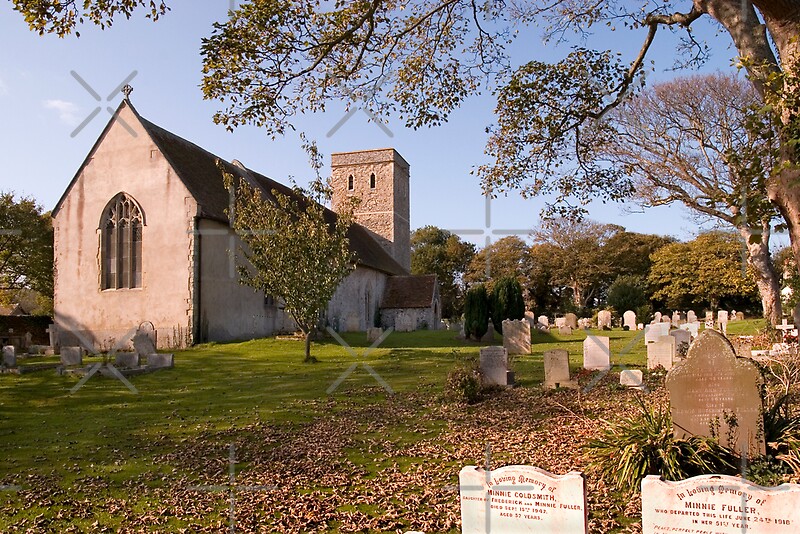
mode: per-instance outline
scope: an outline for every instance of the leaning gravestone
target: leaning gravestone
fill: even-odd
[[[654,369],[660,366],[668,371],[672,369],[675,358],[676,346],[676,338],[670,335],[661,337],[653,343],[647,343],[647,369]]]
[[[583,355],[584,359],[583,368],[590,370],[606,370],[610,369],[610,357],[609,338],[607,337],[588,335],[583,344]]]
[[[800,484],[786,484],[770,488],[755,485],[741,478],[724,475],[703,475],[676,482],[663,481],[658,475],[649,475],[641,482],[642,516],[642,534],[652,534],[670,532],[696,534],[706,533],[721,534],[795,534],[800,526],[797,510],[800,503]]]
[[[573,329],[577,329],[578,325],[577,323],[578,321],[577,315],[573,313],[567,313],[564,317],[566,326],[568,326]]]
[[[531,354],[531,335],[529,323],[525,320],[502,320],[503,338],[503,346],[507,349],[508,353],[517,355],[522,354]]]
[[[600,329],[607,328],[611,328],[612,318],[611,311],[607,310],[600,310],[597,315],[598,319],[598,328]]]
[[[623,326],[627,326],[629,330],[636,330],[637,326],[636,315],[634,311],[628,309],[623,315]]]
[[[17,366],[16,347],[12,345],[2,346],[2,362],[5,367],[13,368]]]
[[[554,388],[561,387],[574,389],[578,387],[577,381],[570,381],[570,371],[569,366],[568,351],[563,349],[552,349],[544,352],[544,363],[545,379],[544,386],[547,388]]]
[[[60,358],[62,366],[69,366],[82,365],[82,361],[83,351],[81,347],[61,347],[60,352]]]
[[[459,474],[459,489],[461,505],[462,534],[517,533],[558,534],[588,534],[588,518],[584,478],[582,474],[574,471],[560,476],[532,466],[512,465],[489,471],[473,466],[464,467]]]
[[[497,385],[504,386],[508,385],[508,355],[507,350],[503,347],[497,346],[481,347],[479,356],[481,373],[483,380],[483,384],[488,386]]]
[[[626,386],[630,388],[640,389],[644,389],[643,374],[641,370],[624,370],[620,372],[620,385]]]
[[[744,359],[737,359],[730,343],[721,333],[711,330],[704,330],[690,347],[686,360],[678,364],[667,374],[666,385],[669,391],[675,438],[697,435],[710,436],[715,433],[721,444],[738,451],[746,450],[749,459],[766,453],[761,419],[762,406],[759,390],[761,380],[759,372],[752,362]],[[736,422],[735,428],[728,428],[733,417]]]

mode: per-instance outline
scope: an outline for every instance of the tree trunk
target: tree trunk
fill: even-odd
[[[315,362],[317,361],[315,357],[311,356],[311,352],[310,351],[311,347],[312,337],[314,333],[314,329],[308,329],[304,332],[305,336],[305,354],[304,363]]]
[[[779,324],[782,317],[782,310],[779,279],[772,262],[769,249],[770,230],[768,222],[762,225],[760,232],[761,236],[760,242],[752,242],[752,237],[756,234],[756,230],[748,226],[744,225],[738,227],[740,234],[745,240],[747,252],[747,264],[753,268],[756,282],[761,297],[763,316],[772,324]]]

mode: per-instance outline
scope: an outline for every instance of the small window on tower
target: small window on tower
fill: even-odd
[[[374,173],[371,173],[370,178],[370,188],[374,189],[376,186],[376,177]]]
[[[348,180],[348,190],[353,190],[354,188],[354,179],[353,175],[349,175]]]

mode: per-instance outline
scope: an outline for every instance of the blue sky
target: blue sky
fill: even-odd
[[[0,63],[0,114],[4,123],[0,135],[3,156],[0,189],[35,197],[46,209],[52,209],[109,118],[107,107],[116,108],[122,96],[107,97],[133,73],[131,101],[145,118],[229,160],[236,159],[273,178],[284,182],[292,175],[302,184],[310,172],[296,133],[274,141],[254,127],[241,127],[231,133],[211,122],[218,103],[203,100],[199,85],[201,77],[200,39],[210,34],[212,22],[226,19],[230,0],[175,1],[169,14],[155,24],[138,15],[129,21],[121,20],[105,31],[88,26],[81,28],[81,37],[39,36],[29,31],[21,16],[12,10],[10,1],[0,2],[0,45],[5,52]],[[387,126],[394,136],[390,138],[359,109],[330,137],[326,136],[345,114],[344,107],[333,103],[325,113],[303,116],[295,125],[316,141],[327,158],[333,152],[394,146],[411,165],[411,228],[429,225],[452,229],[485,229],[484,202],[478,181],[469,171],[484,160],[485,127],[492,123],[492,95],[472,97],[443,127],[413,131],[392,119]],[[663,234],[689,239],[697,232],[697,223],[681,208],[664,208],[629,214],[634,205],[591,205],[591,219],[619,224],[632,231]],[[493,200],[490,229],[528,229],[538,225],[542,199],[524,200],[515,194]],[[568,46],[546,47],[534,29],[514,47],[520,52],[519,62],[530,59],[555,60],[569,52]],[[617,46],[629,58],[639,48],[644,33],[622,31],[588,40],[587,46]],[[729,69],[732,55],[727,35],[714,36],[714,28],[707,23],[702,32],[713,40],[715,54],[704,70]],[[650,80],[671,78],[671,54],[677,41],[667,32],[661,32],[657,44],[664,52],[653,56],[657,63]],[[70,73],[75,72],[102,98],[100,103]],[[99,104],[102,110],[75,135],[71,135]],[[482,245],[486,236],[472,235],[464,237]]]

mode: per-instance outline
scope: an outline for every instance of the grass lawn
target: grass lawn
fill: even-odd
[[[313,344],[317,364],[302,364],[302,342],[267,339],[231,344],[208,344],[175,354],[175,369],[130,378],[137,395],[117,380],[96,375],[72,395],[77,378],[57,376],[52,370],[20,375],[0,374],[0,532],[129,532],[152,531],[216,532],[229,529],[233,494],[236,532],[400,532],[413,529],[435,532],[460,532],[458,494],[452,490],[461,466],[483,464],[487,444],[491,444],[493,466],[528,463],[560,473],[584,467],[580,445],[598,429],[599,417],[626,410],[635,394],[618,388],[614,372],[591,391],[541,392],[544,350],[567,348],[573,372],[581,367],[584,331],[569,335],[533,333],[533,355],[513,358],[519,386],[471,406],[446,401],[442,391],[447,374],[459,361],[478,355],[479,344],[455,340],[452,332],[392,333],[381,346],[364,355],[368,345],[364,334],[344,334],[356,357],[332,340]],[[591,532],[612,532],[638,520],[628,500],[590,479],[597,492],[590,494]],[[610,336],[614,367],[644,368],[646,358],[642,333],[615,331],[590,333]],[[761,322],[745,321],[729,325],[736,333],[754,333]],[[331,394],[327,392],[354,362],[359,364]],[[391,396],[369,372],[371,367],[392,390]]]

